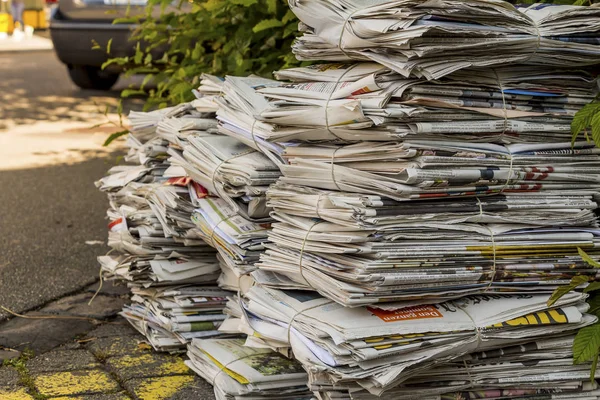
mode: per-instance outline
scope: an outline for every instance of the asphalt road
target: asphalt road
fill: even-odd
[[[49,301],[78,290],[96,280],[99,272],[95,257],[108,251],[104,245],[86,243],[86,241],[106,241],[106,223],[104,218],[107,205],[106,196],[98,191],[93,184],[117,159],[114,147],[108,150],[100,145],[107,134],[118,129],[113,126],[90,130],[91,126],[105,118],[96,111],[105,104],[115,105],[120,90],[130,82],[121,82],[109,93],[79,90],[70,82],[65,68],[57,59],[52,51],[0,54],[0,305],[19,313],[37,307]],[[8,315],[0,309],[0,321]]]

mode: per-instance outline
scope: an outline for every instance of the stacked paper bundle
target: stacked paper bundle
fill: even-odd
[[[237,291],[241,286],[248,287],[252,281],[247,275],[255,269],[254,264],[263,250],[272,219],[269,215],[270,210],[266,207],[266,189],[281,176],[278,166],[262,153],[246,145],[238,139],[217,134],[215,129],[204,130],[198,129],[194,115],[180,115],[162,120],[158,125],[158,135],[169,143],[169,162],[179,170],[196,185],[207,189],[211,196],[195,197],[188,222],[195,226],[194,233],[206,243],[217,249],[222,273],[219,279],[219,285],[223,288]],[[207,75],[202,78],[201,92],[203,97],[187,105],[187,109],[207,111],[216,106],[214,92],[220,89],[221,81],[214,77]],[[216,126],[216,120],[212,119],[212,123]]]
[[[519,398],[524,399],[597,399],[600,395],[600,391],[596,382],[589,380],[590,364],[573,365],[573,353],[572,349],[574,336],[567,332],[550,338],[540,338],[534,341],[516,346],[508,346],[495,350],[470,354],[449,363],[427,370],[387,393],[392,398],[401,400],[418,399],[435,400]],[[365,392],[353,395],[354,399],[374,400],[378,398]]]
[[[180,351],[192,338],[223,336],[217,329],[226,317],[223,312],[229,293],[215,286],[220,273],[219,262],[214,249],[204,241],[190,218],[194,208],[194,201],[209,194],[205,189],[185,176],[185,172],[170,162],[168,141],[156,134],[159,122],[165,118],[193,114],[188,106],[181,106],[150,113],[131,113],[133,132],[128,139],[130,150],[125,160],[140,164],[114,167],[96,184],[108,194],[111,207],[108,211],[109,225],[109,245],[122,254],[99,257],[104,279],[117,279],[125,281],[131,287],[133,304],[124,308],[122,315],[146,336],[155,349],[162,351]],[[213,128],[217,125],[212,118],[209,123]],[[202,125],[196,120],[196,127]]]
[[[290,1],[306,32],[293,49],[305,60],[370,60],[380,63],[324,64],[275,72],[276,79],[227,77],[217,102],[218,131],[262,152],[279,165],[283,176],[266,191],[275,222],[253,277],[258,284],[243,292],[239,303],[229,301],[223,330],[247,333],[246,346],[293,353],[308,373],[310,387],[321,398],[398,398],[402,399],[527,398],[548,394],[555,398],[599,398],[596,385],[588,382],[590,363],[571,365],[573,334],[598,320],[587,312],[586,294],[570,293],[553,305],[546,304],[551,292],[580,274],[596,280],[598,272],[581,259],[580,248],[598,261],[598,224],[594,213],[600,193],[599,152],[590,141],[571,142],[570,122],[575,113],[596,96],[597,82],[590,70],[562,68],[600,63],[597,46],[598,8],[539,6],[520,11],[501,1],[382,2],[368,7],[352,2]],[[521,372],[518,362],[532,359],[540,367]]]
[[[552,142],[548,122],[557,127],[557,138],[570,138],[570,123],[573,113],[594,97],[596,81],[585,72],[553,69],[535,74],[529,66],[504,68],[492,78],[463,71],[441,81],[407,80],[381,66],[370,64],[328,64],[278,71],[276,76],[305,82],[287,83],[255,78],[226,78],[218,112],[219,131],[242,140],[252,136],[258,149],[289,163],[280,165],[283,176],[268,192],[269,204],[275,211],[271,242],[254,276],[259,283],[278,288],[312,289],[349,307],[387,301],[432,302],[483,292],[549,293],[576,275],[596,276],[597,272],[579,258],[578,248],[594,250],[599,230],[594,211],[600,188],[600,157],[592,142]],[[392,126],[408,118],[435,121],[403,123],[405,127],[438,124],[426,134],[421,132],[402,142],[372,141],[374,120]],[[540,130],[525,142],[522,135],[504,135],[505,125],[520,124]],[[458,94],[485,99],[475,107],[455,104],[462,101]],[[499,125],[502,133],[478,137],[469,133]],[[530,98],[532,111],[515,111],[521,98]],[[549,98],[557,105],[546,110],[540,105]],[[339,144],[340,139],[356,141],[351,144]],[[498,84],[499,75],[509,86]]]
[[[240,339],[207,339],[207,340],[193,340],[188,349],[189,360],[185,363],[199,375],[215,386],[215,395],[217,400],[242,399],[306,400],[314,399],[306,385],[307,374],[298,362],[268,349],[255,349],[243,346],[244,341]]]
[[[453,71],[470,67],[504,65],[511,63],[523,63],[541,66],[577,66],[597,63],[600,56],[600,17],[600,9],[542,4],[517,9],[506,1],[454,0],[427,1],[405,0],[378,2],[319,0],[289,0],[290,7],[302,22],[301,28],[305,33],[292,48],[298,59],[306,60],[338,60],[355,59],[375,61],[405,75],[425,76],[429,79],[437,79]]]
[[[454,360],[470,352],[483,351],[487,354],[497,354],[488,350],[508,347],[571,334],[576,330],[596,322],[598,318],[584,312],[590,307],[584,302],[586,294],[569,293],[550,308],[547,304],[548,295],[477,295],[437,304],[413,306],[399,309],[393,304],[375,307],[346,308],[312,292],[272,290],[258,285],[251,288],[246,295],[243,305],[247,313],[241,329],[253,334],[254,344],[259,337],[263,346],[276,348],[290,344],[294,355],[309,373],[309,386],[325,399],[343,390],[354,398],[378,396],[395,399],[394,393],[421,398],[428,392],[411,392],[411,386],[425,380],[424,387],[441,379],[427,375],[430,368],[443,362]],[[589,377],[590,362],[574,367],[564,361],[553,365],[556,370],[556,376],[548,376],[527,386],[553,387],[558,381],[577,385]],[[472,387],[463,377],[456,382],[449,374],[447,383],[432,386],[429,393],[444,393]],[[517,387],[521,382],[507,380],[501,386]],[[556,358],[543,352],[537,356],[543,360]],[[494,381],[486,382],[483,378],[480,384],[494,387]],[[456,368],[457,360],[447,366],[439,368]],[[465,358],[475,364],[476,354]]]

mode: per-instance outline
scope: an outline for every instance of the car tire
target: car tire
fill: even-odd
[[[113,85],[117,82],[120,74],[105,71],[98,67],[91,66],[69,65],[68,69],[71,80],[79,87],[83,89],[89,89],[102,90],[106,91],[111,89]]]

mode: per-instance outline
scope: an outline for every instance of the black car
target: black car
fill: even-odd
[[[85,89],[109,90],[117,81],[121,72],[118,66],[113,64],[105,70],[101,69],[102,64],[109,58],[135,55],[135,43],[129,39],[136,25],[130,24],[112,24],[115,19],[127,16],[127,8],[130,8],[129,15],[138,15],[144,12],[146,0],[60,0],[58,6],[51,19],[50,28],[51,36],[57,56],[67,67],[72,81],[78,86]],[[104,51],[92,48],[95,40],[104,50],[111,38],[110,56]],[[162,52],[158,49],[154,55],[161,58]],[[155,12],[157,18],[160,12],[158,6]]]

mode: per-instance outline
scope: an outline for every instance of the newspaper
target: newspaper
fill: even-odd
[[[126,306],[120,314],[124,317],[141,333],[147,337],[154,348],[158,351],[167,351],[174,352],[181,351],[183,346],[195,338],[223,337],[223,334],[218,330],[226,316],[222,313],[228,297],[231,293],[215,287],[201,286],[170,286],[163,288],[146,288],[136,287],[132,288],[132,298],[133,304]]]
[[[472,352],[526,343],[556,334],[567,334],[597,321],[597,317],[585,313],[589,306],[583,302],[587,295],[571,292],[551,309],[546,304],[547,296],[538,294],[526,295],[497,294],[477,295],[437,304],[388,309],[369,307],[347,308],[310,292],[272,290],[255,285],[247,293],[244,300],[243,329],[251,331],[267,345],[272,339],[275,344],[289,343],[296,357],[309,373],[309,387],[319,386],[321,379],[340,388],[360,388],[379,396],[443,360],[451,360]]]
[[[416,376],[389,392],[394,399],[410,400],[423,398],[440,400],[485,398],[584,399],[596,399],[600,394],[597,382],[589,380],[590,363],[574,365],[572,361],[573,354],[572,347],[574,336],[569,334],[560,334],[550,338],[543,338],[517,346],[508,346],[495,350],[468,354],[461,359],[436,367]],[[361,399],[374,399],[378,398],[365,391],[352,393],[352,398]]]
[[[188,347],[188,360],[184,362],[195,372],[215,387],[215,396],[217,400],[234,399],[246,399],[309,400],[314,397],[306,385],[307,376],[301,365],[295,360],[286,358],[280,354],[268,349],[254,349],[242,346],[245,342],[241,339],[194,339]]]
[[[299,60],[370,60],[383,65],[405,76],[421,76],[431,80],[465,68],[482,67],[520,63],[542,66],[579,66],[597,63],[598,59],[598,21],[600,9],[574,6],[556,6],[549,4],[535,4],[525,8],[517,8],[505,1],[459,1],[445,0],[425,3],[412,0],[378,2],[318,0],[289,0],[290,8],[301,21],[300,28],[304,33],[291,48]]]
[[[217,330],[226,318],[223,311],[230,293],[214,286],[221,273],[220,261],[214,248],[203,239],[203,234],[190,219],[198,201],[210,195],[210,190],[191,180],[181,165],[173,162],[180,152],[180,142],[192,134],[209,135],[216,131],[216,121],[213,115],[201,112],[189,103],[163,110],[147,113],[131,113],[133,130],[126,141],[130,149],[124,159],[134,165],[117,166],[110,169],[108,175],[98,182],[97,186],[108,194],[110,207],[107,212],[109,232],[108,244],[114,251],[98,258],[103,279],[115,279],[127,282],[132,292],[132,304],[125,306],[121,314],[145,337],[157,351],[181,352],[192,339],[229,336]]]

